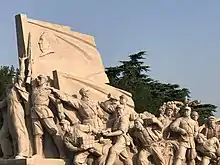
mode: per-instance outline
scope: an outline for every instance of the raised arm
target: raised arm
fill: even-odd
[[[111,103],[108,99],[107,101],[101,102],[98,103],[101,108],[106,112],[110,114],[114,113],[115,111],[115,107],[118,105],[111,104]]]
[[[58,115],[61,120],[65,119],[65,115],[64,110],[62,103],[59,99],[55,98],[53,94],[50,94],[49,97],[51,101],[55,104],[58,112]]]
[[[180,126],[181,118],[177,118],[179,119],[175,119],[177,120],[175,121],[170,125],[170,129],[175,132],[177,132],[184,135],[185,133],[186,135],[186,131],[183,129],[178,126]]]
[[[82,151],[82,149],[77,147],[70,143],[68,138],[64,138],[64,143],[66,147],[67,147],[69,151],[73,152],[77,152]]]
[[[76,109],[78,110],[79,109],[81,104],[79,99],[77,99],[65,93],[64,93],[57,89],[50,87],[49,87],[52,91],[55,97],[63,101],[72,106]]]
[[[19,76],[24,79],[25,77],[25,60],[28,58],[26,57],[19,57],[20,64],[19,67]]]
[[[194,132],[194,137],[196,137],[197,136],[199,132],[199,128],[198,124],[195,124],[194,130],[195,134]]]

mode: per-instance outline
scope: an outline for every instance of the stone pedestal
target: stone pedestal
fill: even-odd
[[[57,159],[33,159],[29,158],[31,159],[0,159],[0,165],[70,165],[69,160]]]

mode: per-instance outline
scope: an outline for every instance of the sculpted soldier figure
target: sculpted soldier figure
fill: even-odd
[[[190,165],[195,165],[195,162],[196,154],[194,137],[196,137],[198,133],[198,128],[197,123],[193,120],[192,120],[190,116],[191,114],[191,108],[186,106],[184,109],[184,116],[176,119],[170,126],[171,130],[180,134],[179,139],[179,149],[177,154],[176,157],[175,165],[181,165],[183,160],[187,159],[187,164]],[[189,154],[186,154],[187,153]]]
[[[86,165],[87,163],[87,158],[91,155],[100,157],[103,153],[102,152],[102,144],[98,143],[95,139],[95,136],[92,134],[97,134],[96,129],[88,125],[84,125],[82,124],[76,123],[72,126],[70,126],[70,124],[68,121],[64,120],[62,126],[63,124],[62,128],[65,132],[64,137],[64,142],[67,148],[70,151],[74,152],[74,161],[73,159],[74,165]]]
[[[113,146],[110,148],[106,162],[106,165],[113,165],[115,162],[118,155],[122,161],[125,165],[131,165],[132,163],[132,161],[128,154],[127,150],[127,146],[131,145],[131,140],[129,136],[127,134],[129,128],[130,120],[129,122],[129,117],[126,113],[124,106],[120,105],[118,105],[115,112],[116,114],[116,119],[114,120],[114,124],[112,128],[112,132],[103,132],[103,135],[107,137],[111,137],[113,138],[112,140]]]
[[[34,90],[32,94],[33,104],[32,110],[32,114],[33,130],[36,154],[42,156],[43,154],[43,146],[42,142],[43,128],[52,136],[54,143],[55,143],[60,155],[60,158],[65,158],[65,156],[63,146],[63,142],[60,135],[58,131],[58,129],[54,121],[54,116],[50,108],[49,107],[50,97],[53,97],[51,88],[47,86],[47,81],[48,81],[47,77],[43,75],[39,75],[36,79],[37,86]]]
[[[210,160],[214,161],[217,161],[217,157],[219,157],[220,151],[220,145],[219,140],[215,137],[211,137],[213,138],[207,139],[204,134],[199,133],[197,137],[196,138],[196,139],[198,143],[196,146],[197,151],[201,153],[202,159],[202,165],[210,165],[208,164],[212,161]]]
[[[21,59],[20,57],[20,70],[16,82],[14,82],[14,77],[12,81],[12,86],[8,88],[8,90],[6,94],[6,98],[1,102],[1,108],[7,107],[7,119],[5,116],[4,120],[6,120],[1,131],[1,143],[2,149],[5,156],[8,157],[5,155],[11,155],[11,148],[8,140],[9,132],[10,134],[12,139],[14,152],[15,156],[15,159],[19,159],[26,158],[29,156],[29,138],[27,129],[25,123],[25,117],[26,113],[22,105],[23,102],[24,104],[28,102],[29,95],[25,88],[25,74],[24,76],[25,68],[25,61],[26,57],[22,57]]]
[[[135,110],[130,108],[130,110],[127,106],[128,99],[127,98],[125,95],[121,95],[120,97],[119,95],[119,100],[120,106],[121,104],[124,108],[125,112],[123,112],[128,114],[126,115],[128,115],[130,120],[134,120],[135,119],[137,115],[135,114],[138,114],[134,111]]]
[[[107,100],[103,102],[99,102],[100,107],[105,111],[108,113],[112,114],[114,113],[116,108],[119,104],[119,102],[118,98],[113,95],[109,93],[107,97],[108,97],[108,100]]]
[[[58,98],[74,107],[77,111],[82,122],[82,124],[85,124],[90,125],[98,130],[101,130],[103,127],[103,123],[101,119],[105,116],[104,115],[102,111],[97,104],[91,101],[89,95],[89,90],[85,88],[81,88],[79,91],[80,96],[81,94],[81,99],[74,98],[74,97],[63,94],[60,92],[56,90],[54,90]]]
[[[138,138],[137,139],[140,144],[139,145],[140,149],[139,153],[138,158],[139,165],[149,165],[149,159],[148,161],[149,156],[153,156],[154,163],[157,165],[165,165],[165,161],[163,157],[162,153],[159,146],[157,144],[158,141],[162,139],[162,124],[158,119],[154,117],[155,118],[144,119],[148,121],[146,122],[145,122],[140,119],[136,119],[135,122],[135,130],[132,134],[134,138]],[[154,124],[157,126],[156,127],[152,125]]]
[[[163,105],[159,108],[159,117],[163,117],[165,112],[166,107],[166,103],[164,101]]]
[[[216,118],[214,116],[210,116],[208,119],[208,123],[207,124],[201,131],[202,135],[203,134],[209,139],[213,137],[215,137],[220,138],[220,125],[216,124]]]
[[[193,120],[197,123],[198,127],[199,125],[198,120],[199,116],[198,112],[194,111],[193,111],[191,115]]]
[[[169,127],[171,123],[172,123],[174,119],[173,116],[173,112],[174,110],[172,105],[168,104],[168,106],[167,104],[164,111],[164,115],[159,117],[158,119],[160,120],[163,125],[163,132],[162,130],[163,134],[163,138],[165,139],[168,139],[170,136],[170,129]]]
[[[0,102],[1,111],[3,119],[3,124],[0,130],[0,144],[3,155],[3,159],[7,159],[12,157],[13,155],[13,147],[11,139],[11,135],[9,131],[8,121],[7,117],[8,117],[7,113],[6,100],[4,100]]]

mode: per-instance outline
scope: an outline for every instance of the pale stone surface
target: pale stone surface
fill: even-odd
[[[92,100],[100,101],[104,101],[108,98],[106,96],[110,93],[114,96],[119,98],[120,95],[125,95],[128,99],[128,106],[132,109],[134,109],[134,103],[132,99],[132,95],[128,92],[125,91],[111,86],[98,81],[92,81],[81,78],[82,77],[72,75],[68,73],[64,73],[58,70],[55,70],[53,73],[54,87],[61,90],[61,91],[65,92],[70,95],[77,95],[79,98],[79,93],[78,93],[80,88],[88,88],[90,91]]]
[[[30,19],[25,15],[17,15],[16,18],[17,33],[18,43],[18,52],[20,56],[26,53],[29,45],[31,49],[31,53],[32,67],[31,65],[32,72],[31,76],[34,78],[40,74],[44,74],[52,77],[52,71],[58,69],[62,72],[71,74],[82,78],[86,80],[92,80],[97,81],[101,83],[107,83],[108,79],[104,71],[104,67],[99,53],[97,49],[95,44],[94,37],[92,36],[72,31],[69,27],[50,23],[36,20]],[[29,32],[31,36],[28,41],[29,36]]]
[[[31,158],[29,159],[21,159],[17,160],[13,159],[3,160],[5,159],[0,159],[0,165],[68,165],[72,164],[67,160],[57,159],[35,159]]]

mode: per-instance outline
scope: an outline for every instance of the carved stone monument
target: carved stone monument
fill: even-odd
[[[186,164],[190,165],[197,164],[207,165],[212,164],[220,164],[220,148],[219,137],[220,128],[214,116],[209,117],[207,124],[199,127],[198,118],[198,113],[193,111],[191,115],[191,105],[199,102],[186,102],[170,101],[163,104],[158,110],[158,116],[145,112],[136,114],[131,94],[120,89],[108,85],[108,81],[101,58],[96,48],[94,38],[91,36],[72,31],[70,27],[30,19],[25,15],[16,15],[16,24],[19,62],[19,72],[7,90],[6,98],[0,101],[0,109],[3,115],[3,124],[0,130],[0,145],[2,153],[0,165],[38,165],[42,164],[59,165],[135,165],[177,165]]]

